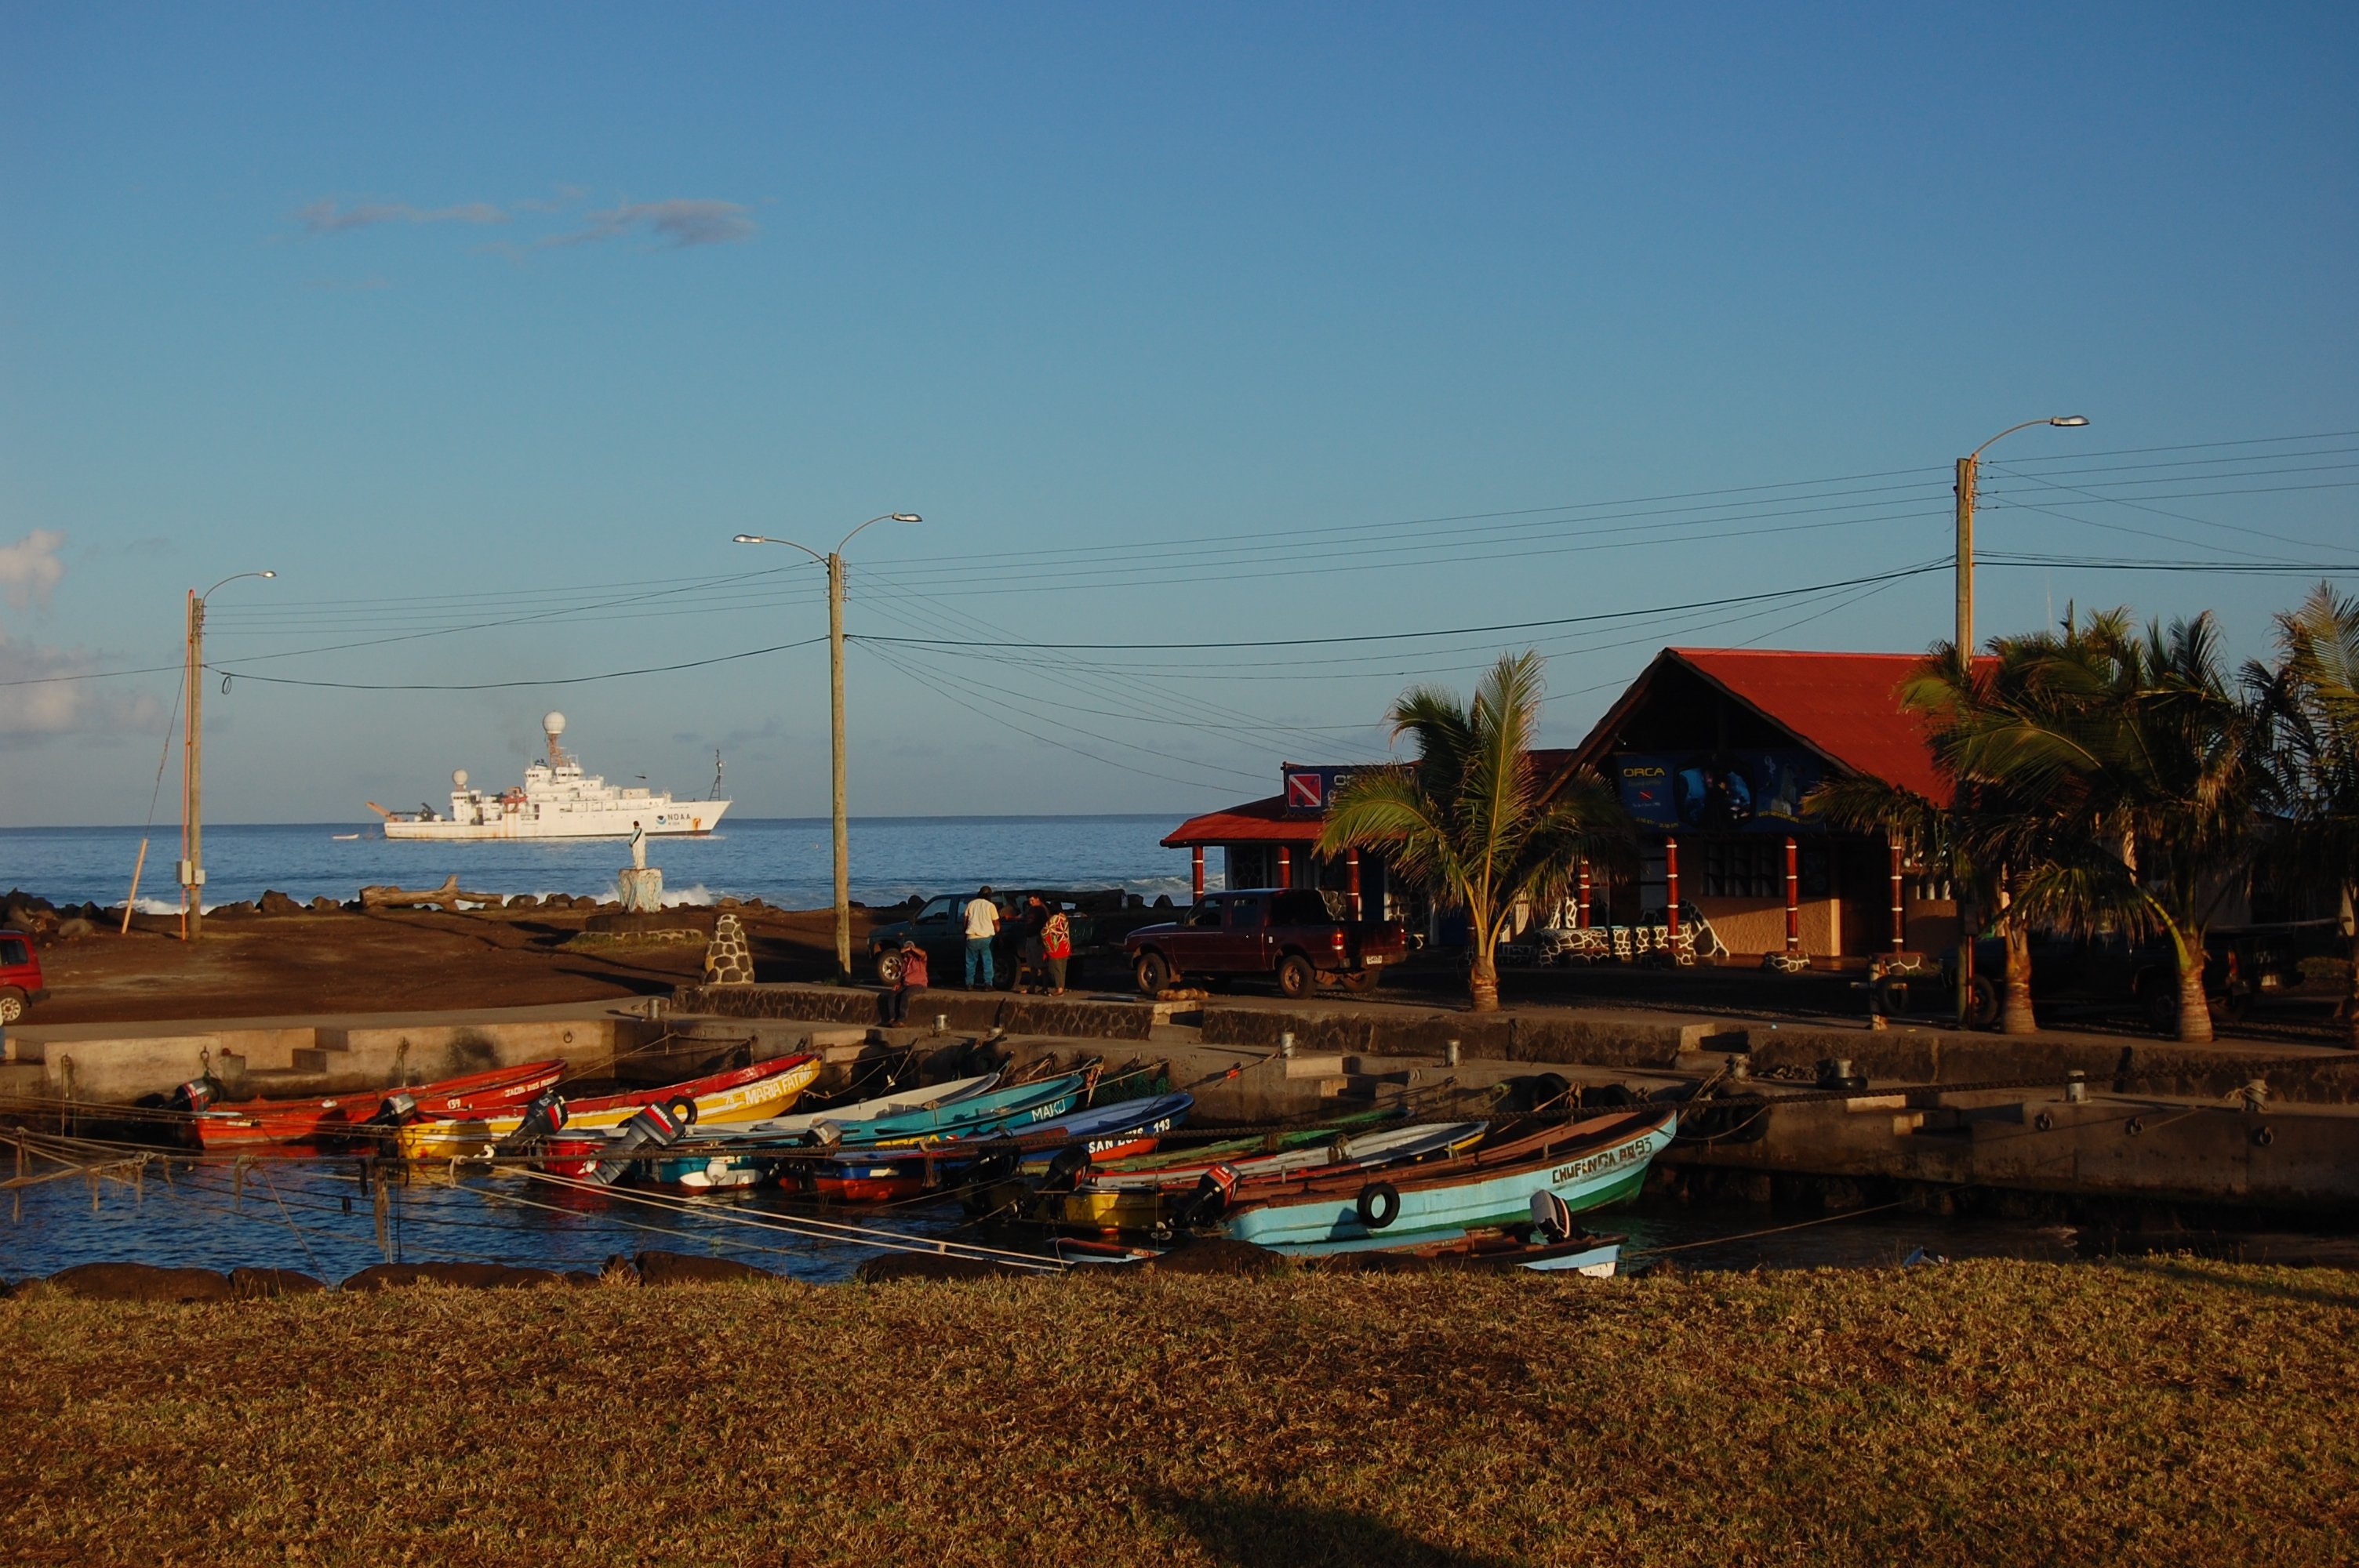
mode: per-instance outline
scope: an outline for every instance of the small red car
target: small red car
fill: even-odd
[[[29,1003],[44,999],[47,994],[43,975],[29,935],[21,932],[0,929],[0,1026],[19,1020]]]

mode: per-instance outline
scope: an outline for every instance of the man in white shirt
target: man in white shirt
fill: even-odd
[[[979,972],[983,989],[994,988],[995,980],[993,948],[1001,920],[991,886],[984,885],[976,897],[969,901],[963,909],[966,941],[964,980],[967,989],[976,989]]]

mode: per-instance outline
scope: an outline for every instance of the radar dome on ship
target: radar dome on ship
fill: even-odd
[[[462,768],[454,771],[451,776],[454,788],[463,789],[467,785],[469,775],[467,770]]]
[[[564,715],[558,711],[550,711],[544,716],[543,724],[544,731],[552,737],[562,733],[566,727],[566,719]]]

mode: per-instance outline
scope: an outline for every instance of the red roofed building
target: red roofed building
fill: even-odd
[[[1800,808],[1810,791],[1829,776],[1872,775],[1944,803],[1949,798],[1919,722],[1901,709],[1897,690],[1921,660],[1918,654],[1665,648],[1625,690],[1577,749],[1533,753],[1550,776],[1586,766],[1615,784],[1640,828],[1639,873],[1594,883],[1571,909],[1536,916],[1569,924],[1632,925],[1708,922],[1734,963],[1757,962],[1766,955],[1828,964],[1902,947],[1936,951],[1955,941],[1955,910],[1946,892],[1881,838],[1833,830]],[[1329,863],[1311,855],[1336,784],[1353,769],[1283,765],[1281,794],[1189,819],[1162,842],[1192,850],[1196,891],[1204,889],[1207,849],[1221,849],[1227,888],[1313,886],[1360,895],[1366,914],[1425,920],[1424,900],[1391,882],[1375,854]]]
[[[1897,692],[1922,655],[1671,648],[1663,650],[1593,728],[1571,759],[1616,784],[1642,834],[1641,874],[1609,892],[1611,917],[1657,923],[1675,903],[1702,916],[1737,960],[1779,952],[1825,962],[1901,947],[1939,948],[1954,941],[1955,906],[1882,838],[1833,830],[1800,809],[1800,801],[1827,776],[1868,774],[1945,803],[1949,788],[1935,768],[1921,724],[1900,708]]]

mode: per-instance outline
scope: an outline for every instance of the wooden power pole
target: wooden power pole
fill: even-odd
[[[852,971],[844,702],[843,562],[840,551],[826,556],[828,589],[831,670],[832,816],[833,873],[834,934],[839,979],[848,979]]]
[[[184,905],[183,930],[187,941],[201,939],[202,924],[201,897],[204,880],[201,849],[201,742],[202,642],[205,600],[192,589],[189,595],[187,631],[187,719],[184,732],[183,856],[179,870]]]

